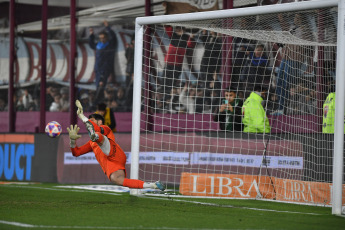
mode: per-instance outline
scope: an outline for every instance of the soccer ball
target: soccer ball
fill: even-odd
[[[62,130],[62,129],[61,125],[57,122],[56,121],[52,121],[48,123],[45,128],[45,132],[49,137],[53,138],[57,137],[61,134]]]

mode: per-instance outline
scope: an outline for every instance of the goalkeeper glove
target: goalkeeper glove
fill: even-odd
[[[78,109],[77,112],[78,117],[83,121],[83,123],[87,122],[88,120],[87,116],[86,118],[85,115],[83,113],[83,108],[79,100],[76,100],[76,105]]]
[[[72,124],[70,127],[70,130],[67,126],[67,130],[69,134],[70,142],[70,147],[72,148],[76,147],[76,140],[80,138],[81,136],[82,135],[78,135],[79,130],[81,129],[76,125],[75,124],[74,128]]]

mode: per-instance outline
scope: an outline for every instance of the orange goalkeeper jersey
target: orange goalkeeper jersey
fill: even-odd
[[[122,169],[126,172],[125,168],[126,160],[126,156],[124,152],[121,148],[115,141],[115,137],[111,129],[107,126],[102,125],[98,126],[94,123],[90,121],[93,125],[97,133],[101,133],[101,128],[104,130],[102,134],[109,139],[110,145],[110,152],[108,156],[104,154],[99,146],[96,142],[89,141],[85,144],[79,147],[71,148],[73,156],[77,157],[90,152],[94,152],[96,158],[100,165],[101,165],[102,169],[109,179],[112,172]]]

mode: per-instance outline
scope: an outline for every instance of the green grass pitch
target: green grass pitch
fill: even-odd
[[[83,190],[57,187],[57,184],[39,184],[17,185],[12,184],[8,185],[0,185],[0,230],[25,229],[163,229],[167,230],[202,229],[206,230],[217,229],[327,229],[345,229],[345,218],[331,215],[331,209],[327,207],[319,207],[250,200],[216,199],[206,199],[166,197],[154,197],[148,196],[142,197],[132,196],[127,193],[118,193]]]

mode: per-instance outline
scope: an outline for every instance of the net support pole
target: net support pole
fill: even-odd
[[[48,9],[48,0],[42,0],[42,11],[41,40],[41,70],[41,74],[40,95],[41,102],[40,111],[40,119],[39,132],[44,134],[46,122],[46,114],[45,110],[46,98],[46,79],[47,49],[47,36],[48,32],[47,31]]]
[[[9,79],[8,100],[8,114],[9,118],[8,123],[8,132],[15,132],[15,118],[16,114],[14,110],[14,104],[13,100],[14,96],[14,75],[20,73],[14,71],[15,67],[16,52],[15,47],[15,26],[16,28],[15,19],[15,0],[11,0],[10,2],[9,11],[9,18],[10,28],[9,41],[10,45],[9,50]]]
[[[134,73],[133,96],[132,124],[131,147],[131,160],[130,179],[139,179],[139,164],[140,130],[140,126],[141,104],[141,93],[142,71],[143,44],[143,27],[136,22],[135,29],[135,46]],[[131,189],[130,194],[134,195],[138,194],[139,190],[137,189]]]
[[[337,53],[336,76],[336,89],[335,112],[335,119],[334,146],[333,169],[333,178],[332,201],[332,214],[341,215],[342,210],[342,192],[343,170],[343,156],[344,134],[344,116],[345,80],[344,78],[345,74],[345,28],[344,30],[345,22],[345,0],[340,0],[338,7],[338,17],[337,40]]]
[[[77,118],[75,110],[75,86],[76,64],[77,51],[76,42],[76,25],[77,21],[76,14],[76,0],[70,0],[70,47],[69,62],[69,66],[70,88],[69,90],[70,94],[70,109],[69,113],[70,117],[70,124],[76,124],[77,122]]]

